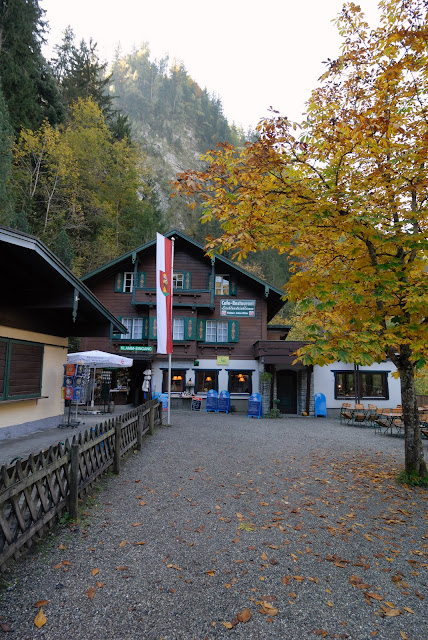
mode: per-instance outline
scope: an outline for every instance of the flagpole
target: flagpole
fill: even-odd
[[[172,356],[171,351],[168,355],[168,398],[167,421],[168,425],[172,424],[171,423],[171,380],[172,360]],[[173,236],[171,239],[171,273],[169,274],[170,278],[171,288],[171,325],[170,330],[173,331],[173,273],[174,251],[174,245],[175,239]]]

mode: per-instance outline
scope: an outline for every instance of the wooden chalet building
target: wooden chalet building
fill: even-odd
[[[256,277],[221,255],[207,256],[203,246],[178,231],[171,231],[166,236],[174,239],[172,392],[174,400],[172,404],[190,407],[189,397],[192,393],[204,397],[210,389],[230,391],[231,405],[238,411],[247,411],[249,394],[261,391],[260,373],[267,371],[272,372],[274,384],[264,401],[264,411],[272,407],[274,395],[280,399],[279,409],[284,413],[295,414],[310,410],[311,386],[311,369],[299,364],[293,365],[293,353],[302,343],[286,342],[287,327],[270,327],[269,323],[284,304],[282,291]],[[95,295],[128,330],[127,334],[111,334],[109,338],[92,336],[82,339],[81,350],[97,349],[131,356],[135,363],[128,373],[126,401],[136,403],[142,401],[144,370],[152,370],[151,391],[161,393],[167,391],[168,356],[156,353],[156,241],[152,240],[81,278]]]

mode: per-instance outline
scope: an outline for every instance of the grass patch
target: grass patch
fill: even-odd
[[[415,487],[423,487],[428,488],[428,475],[421,476],[413,475],[408,473],[404,470],[402,470],[397,477],[397,482],[403,485]]]

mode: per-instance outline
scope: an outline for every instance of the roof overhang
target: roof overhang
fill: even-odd
[[[11,327],[59,336],[109,336],[111,324],[116,332],[126,333],[126,329],[104,306],[94,295],[40,240],[28,234],[4,227],[0,227],[0,268],[3,275],[0,302],[0,324]]]

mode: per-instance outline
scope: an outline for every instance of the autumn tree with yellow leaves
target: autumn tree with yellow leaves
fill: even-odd
[[[357,4],[345,4],[336,22],[343,41],[340,57],[326,62],[326,70],[308,102],[304,121],[298,125],[277,114],[259,124],[259,140],[240,149],[224,144],[204,155],[208,168],[202,172],[188,172],[177,177],[175,192],[203,202],[205,222],[215,218],[222,224],[222,236],[209,239],[208,249],[232,250],[237,258],[272,247],[291,256],[292,275],[284,290],[289,300],[300,302],[305,325],[312,341],[298,353],[302,362],[324,364],[337,360],[365,365],[391,358],[400,374],[405,436],[405,471],[409,476],[426,477],[427,471],[423,456],[415,388],[415,373],[428,359],[428,168],[428,0],[382,0],[379,4],[381,19],[378,27],[371,30]]]

